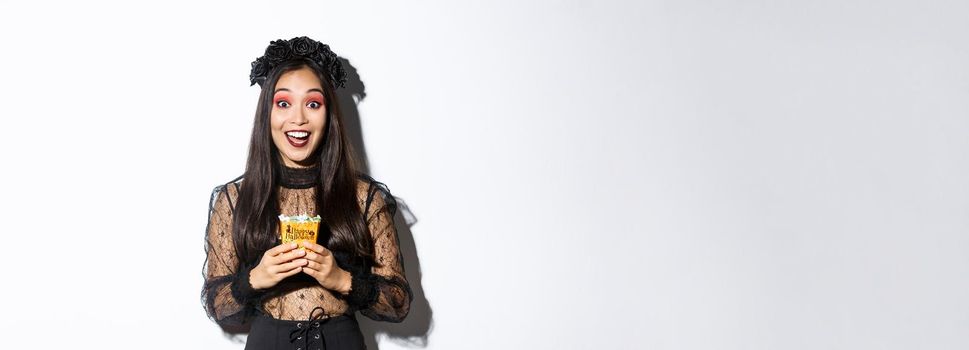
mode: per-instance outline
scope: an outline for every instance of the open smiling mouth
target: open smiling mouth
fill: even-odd
[[[285,132],[288,142],[295,147],[301,147],[305,146],[308,142],[309,137],[310,133],[304,130],[295,130],[293,131],[289,131]]]

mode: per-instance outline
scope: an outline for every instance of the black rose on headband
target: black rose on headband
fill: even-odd
[[[316,52],[319,45],[319,43],[315,41],[304,36],[292,39],[291,43],[293,54],[301,56],[308,56]]]
[[[286,60],[302,58],[313,62],[328,74],[335,87],[344,87],[347,80],[347,75],[337,55],[330,50],[329,46],[304,36],[300,36],[287,40],[273,40],[266,49],[263,57],[259,57],[251,63],[250,86],[257,83],[261,86],[266,81],[268,73],[275,67]]]
[[[270,43],[270,45],[266,48],[264,56],[266,59],[274,64],[278,63],[290,58],[291,54],[289,42],[282,40],[275,40]]]
[[[251,72],[250,74],[251,86],[256,83],[260,83],[260,87],[264,81],[269,70],[268,64],[266,63],[264,58],[260,57],[251,63]]]

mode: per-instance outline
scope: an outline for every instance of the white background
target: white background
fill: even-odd
[[[447,349],[969,349],[969,26],[966,1],[635,1],[327,2],[5,2],[0,5],[0,97],[4,241],[0,328],[13,347],[242,349],[205,317],[199,299],[207,202],[212,187],[242,174],[258,89],[247,81],[251,63],[271,40],[305,35],[327,43],[357,70],[367,95],[355,108],[372,175],[389,186],[413,218],[398,218],[408,277],[416,293],[411,313],[402,324],[375,323],[358,315],[373,347]]]

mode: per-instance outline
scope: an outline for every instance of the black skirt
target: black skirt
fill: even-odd
[[[250,330],[244,350],[367,350],[363,335],[359,327],[355,314],[348,314],[326,318],[313,318],[306,320],[286,320],[276,319],[263,312],[259,311],[252,321]]]

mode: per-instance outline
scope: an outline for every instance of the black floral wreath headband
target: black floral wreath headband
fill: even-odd
[[[258,58],[251,63],[250,86],[258,83],[261,87],[267,78],[268,73],[281,63],[291,59],[305,58],[313,62],[323,69],[325,74],[329,74],[331,80],[336,87],[344,87],[347,80],[347,74],[336,54],[331,51],[328,45],[322,43],[304,36],[300,36],[287,40],[273,40],[266,49],[264,56]]]

